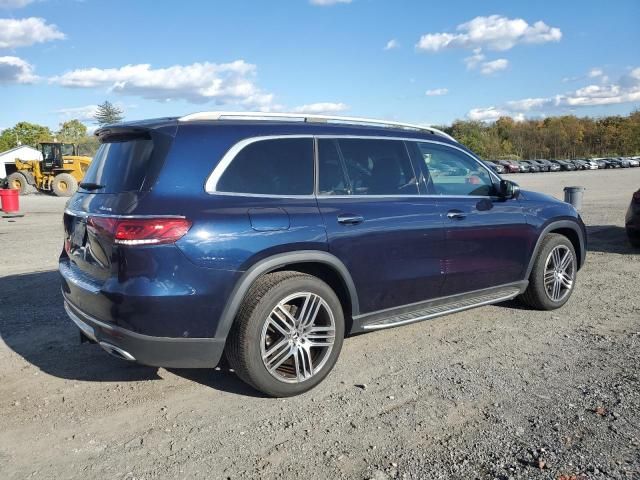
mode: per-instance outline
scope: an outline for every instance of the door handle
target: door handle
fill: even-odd
[[[347,214],[340,214],[337,218],[338,223],[345,225],[356,225],[361,223],[364,221],[364,217],[359,215]]]
[[[447,213],[447,217],[450,219],[456,219],[460,220],[465,218],[466,214],[461,211],[457,210],[452,210]]]

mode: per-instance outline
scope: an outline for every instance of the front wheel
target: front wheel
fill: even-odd
[[[577,272],[577,259],[574,247],[568,238],[559,234],[548,234],[543,240],[534,263],[529,279],[529,284],[526,290],[520,297],[523,302],[536,309],[543,310],[551,310],[559,308],[567,302],[573,291],[575,285]]]
[[[296,395],[312,389],[326,377],[335,364],[340,352],[344,335],[344,318],[340,302],[335,293],[325,282],[313,276],[297,272],[284,271],[265,275],[257,280],[246,295],[228,339],[226,353],[229,362],[239,377],[257,389],[271,396],[280,397]]]
[[[69,197],[73,195],[77,190],[78,186],[78,182],[71,174],[65,173],[60,173],[54,177],[51,187],[55,195],[61,197]]]

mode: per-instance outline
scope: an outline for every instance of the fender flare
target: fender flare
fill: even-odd
[[[579,262],[580,268],[583,266],[586,254],[586,242],[585,233],[578,222],[574,220],[558,220],[552,222],[543,228],[542,232],[539,235],[527,268],[525,279],[528,279],[530,275],[537,257],[542,241],[547,234],[554,230],[564,228],[568,228],[575,231],[579,240],[580,250],[580,255]]]
[[[274,255],[258,261],[242,274],[241,278],[237,281],[229,297],[218,323],[215,334],[215,338],[226,338],[242,302],[247,292],[256,279],[265,274],[291,264],[300,263],[320,263],[330,266],[340,276],[346,287],[350,298],[353,317],[359,314],[359,306],[357,294],[354,282],[347,268],[342,261],[335,256],[325,251],[304,250]]]

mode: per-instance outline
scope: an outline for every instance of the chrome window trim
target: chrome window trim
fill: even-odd
[[[262,194],[235,192],[225,192],[217,190],[217,183],[228,167],[238,154],[246,147],[254,143],[271,140],[304,138],[313,139],[315,135],[305,134],[294,134],[290,135],[276,135],[248,137],[236,143],[226,152],[208,177],[205,184],[205,191],[210,194],[256,197],[277,198],[306,198],[313,197],[313,193],[302,195],[282,195]],[[314,159],[314,171],[315,169],[315,157]]]
[[[316,197],[312,194],[304,195],[287,195],[265,194],[240,193],[234,192],[222,192],[214,191],[212,192],[205,192],[208,194],[214,196],[226,196],[239,197],[256,198],[295,199],[313,199]]]
[[[230,147],[209,175],[205,183],[205,192],[211,195],[231,196],[257,198],[309,199],[315,198],[322,199],[347,199],[384,198],[496,198],[491,195],[448,195],[426,194],[384,195],[318,195],[319,167],[319,151],[317,139],[353,139],[388,140],[435,144],[451,148],[459,151],[466,155],[487,172],[489,176],[499,182],[501,178],[472,154],[461,148],[450,143],[407,136],[351,135],[330,134],[324,135],[302,134],[280,135],[273,135],[249,137],[239,141]],[[283,139],[290,139],[293,138],[309,138],[314,140],[314,190],[312,194],[300,195],[284,195],[216,191],[217,183],[238,153],[247,146],[260,141]],[[160,217],[169,218],[170,216],[157,215],[152,217]]]
[[[413,195],[319,195],[315,196],[320,200],[327,199],[354,199],[377,198],[476,198],[480,199],[489,198],[494,198],[494,196],[474,195],[456,195],[418,194]]]

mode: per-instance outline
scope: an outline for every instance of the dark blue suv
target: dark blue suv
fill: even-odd
[[[87,338],[119,358],[162,367],[216,367],[224,354],[241,379],[273,396],[295,395],[314,387],[330,372],[338,357],[345,335],[401,325],[518,297],[534,309],[554,309],[563,305],[571,294],[586,251],[585,224],[572,206],[540,193],[524,192],[489,169],[471,152],[444,133],[431,128],[363,119],[280,114],[212,113],[115,125],[99,129],[100,147],[77,193],[69,201],[64,215],[65,239],[59,265],[66,311]]]

